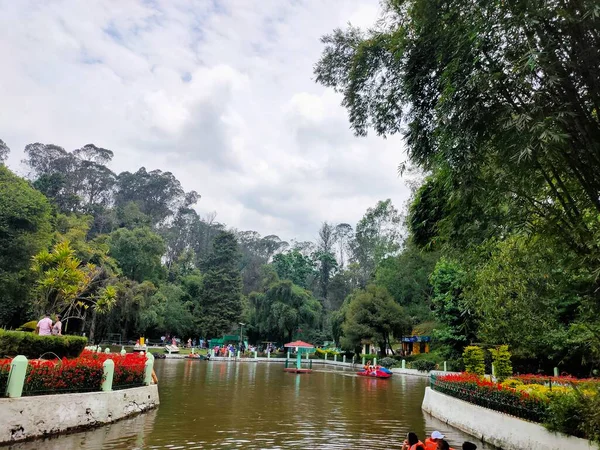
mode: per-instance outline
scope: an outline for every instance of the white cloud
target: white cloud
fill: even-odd
[[[86,2],[71,0],[49,2],[0,0],[0,59],[3,63],[0,72],[0,136],[13,150],[9,163],[15,169],[28,142],[55,143],[71,150],[89,142],[115,150],[114,171],[135,170],[140,166],[172,171],[188,190],[194,189],[203,196],[197,207],[201,214],[217,210],[219,220],[239,229],[254,229],[264,234],[278,233],[282,238],[314,239],[321,221],[355,223],[368,207],[389,196],[399,208],[409,193],[396,174],[396,165],[403,160],[401,139],[354,138],[338,95],[314,83],[312,69],[323,47],[318,38],[349,21],[358,26],[371,26],[379,12],[378,0],[295,1],[279,0],[232,0],[219,2],[176,0],[146,2],[134,0]]]

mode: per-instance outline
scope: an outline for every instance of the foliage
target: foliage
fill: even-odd
[[[383,357],[385,358],[381,358],[381,360],[378,360],[378,364],[386,368],[391,368],[397,365],[397,361],[395,359],[388,357]]]
[[[59,394],[81,392],[99,391],[103,380],[103,362],[110,358],[114,361],[113,389],[119,389],[131,387],[142,386],[144,381],[144,373],[146,358],[141,355],[133,353],[124,355],[96,353],[84,350],[80,357],[74,359],[34,360],[29,360],[23,392],[23,396],[36,395]]]
[[[466,346],[462,355],[465,366],[465,372],[481,376],[485,375],[485,359],[484,350],[477,346]]]
[[[138,282],[149,281],[155,282],[162,278],[162,271],[161,258],[165,251],[165,246],[162,239],[148,228],[137,228],[133,230],[122,228],[110,234],[109,239],[110,253],[117,261],[124,275],[130,279]]]
[[[297,248],[290,251],[275,255],[272,263],[279,278],[283,280],[289,280],[296,285],[305,288],[310,287],[316,275],[315,262],[308,256],[304,256]]]
[[[438,364],[434,361],[428,360],[417,360],[410,363],[411,367],[411,368],[424,372],[428,372],[436,369]]]
[[[319,302],[312,296],[310,292],[295,285],[288,280],[274,282],[264,293],[252,293],[249,299],[253,309],[253,321],[258,331],[260,336],[279,341],[286,339],[291,342],[295,333],[305,329],[314,327],[317,323],[322,308]]]
[[[476,321],[473,313],[464,299],[463,292],[466,281],[465,271],[455,262],[442,258],[437,263],[430,277],[433,292],[432,301],[435,317],[444,325],[435,331],[434,338],[451,349],[450,359],[456,359],[461,355],[464,347],[474,339],[476,330]]]
[[[385,288],[370,285],[365,289],[356,291],[347,299],[348,303],[345,309],[345,318],[342,326],[343,336],[341,340],[343,348],[351,350],[360,345],[363,340],[372,340],[378,343],[384,355],[387,348],[391,348],[391,337],[400,337],[408,332],[411,324],[404,312],[403,308],[396,303]]]
[[[78,336],[40,336],[31,332],[13,331],[9,331],[0,329],[0,356],[5,357],[23,355],[30,359],[44,357],[74,358],[80,355],[87,343],[87,338]]]
[[[513,371],[512,369],[511,356],[507,345],[502,345],[490,350],[491,353],[495,371],[495,376],[501,381],[511,376]]]
[[[429,277],[435,267],[439,254],[432,252],[422,252],[409,242],[397,256],[385,258],[377,266],[373,283],[386,288],[397,303],[404,307],[415,322],[427,321],[431,314],[430,306],[432,291]]]
[[[546,418],[544,425],[551,431],[564,433],[580,437],[585,437],[581,427],[584,422],[584,418],[586,414],[585,407],[585,402],[583,396],[574,390],[565,394],[556,396],[549,404]]]
[[[226,232],[222,232],[215,238],[212,251],[208,256],[204,264],[203,286],[198,309],[201,329],[206,337],[216,337],[229,331],[232,325],[236,326],[242,313],[241,277],[238,264],[240,256],[237,242],[233,234]]]
[[[474,374],[466,374],[434,376],[431,381],[432,389],[474,404],[525,419],[537,422],[543,422],[546,416],[547,402],[530,396],[526,393],[518,391],[512,388],[488,381]]]
[[[50,213],[50,204],[44,196],[35,190],[24,180],[16,176],[0,163],[0,325],[7,326],[16,326],[26,320],[24,313],[28,306],[28,296],[32,280],[32,274],[29,270],[32,257],[50,243],[51,234]]]
[[[116,292],[113,286],[104,286],[108,277],[103,268],[90,263],[84,265],[76,257],[68,242],[63,242],[55,245],[51,252],[43,251],[36,255],[33,260],[32,270],[37,277],[36,288],[38,295],[37,303],[39,311],[58,311],[63,313],[64,319],[84,317],[87,309],[91,307],[94,312],[104,313],[111,309],[115,301]]]

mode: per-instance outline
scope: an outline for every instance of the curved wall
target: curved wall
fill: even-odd
[[[156,407],[159,403],[158,388],[156,384],[142,387],[106,392],[96,392],[8,398],[0,398],[0,444],[12,442],[106,424]]]
[[[592,445],[587,440],[548,431],[543,426],[472,404],[438,392],[427,386],[422,406],[423,410],[446,423],[467,433],[504,450],[520,450],[524,449],[533,450],[592,450],[598,448]]]

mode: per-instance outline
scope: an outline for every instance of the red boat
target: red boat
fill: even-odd
[[[358,372],[357,371],[357,375],[361,376],[377,378],[384,378],[386,379],[391,377],[392,375],[391,371],[388,370],[384,368],[378,368],[380,369],[372,370],[368,372],[365,370]]]

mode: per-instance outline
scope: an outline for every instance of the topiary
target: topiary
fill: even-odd
[[[412,361],[411,366],[412,368],[418,370],[418,371],[427,372],[431,371],[435,369],[437,365],[435,361],[423,360]]]
[[[75,358],[82,352],[87,343],[87,338],[78,336],[42,336],[29,332],[0,330],[0,357],[12,357],[18,355],[23,355],[29,359],[36,359],[42,357],[53,358],[58,357]]]
[[[508,349],[508,345],[501,345],[494,349],[491,350],[492,358],[494,366],[496,378],[501,381],[511,376],[513,371],[511,360],[511,355]]]
[[[390,368],[397,364],[397,361],[394,359],[390,357],[385,357],[378,361],[379,365],[386,368]]]
[[[485,357],[483,349],[477,346],[468,346],[464,348],[463,357],[466,372],[476,374],[481,376],[485,375]]]

